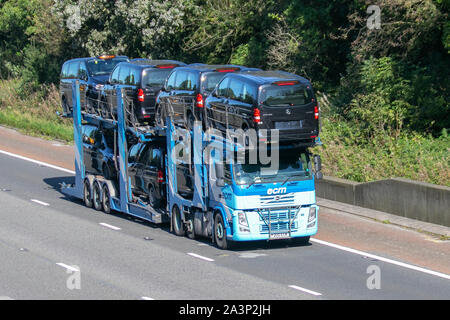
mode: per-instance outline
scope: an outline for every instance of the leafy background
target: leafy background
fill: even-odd
[[[283,69],[310,78],[320,96],[322,116],[322,139],[324,146],[314,150],[322,156],[325,174],[360,181],[367,181],[397,176],[450,186],[450,138],[447,132],[450,122],[449,97],[449,81],[450,23],[448,19],[450,0],[379,0],[375,3],[381,7],[381,29],[368,29],[366,23],[369,15],[366,11],[372,0],[177,0],[173,1],[149,0],[78,0],[2,0],[0,7],[0,122],[34,134],[71,141],[70,123],[55,116],[55,111],[59,109],[57,85],[61,64],[69,58],[107,53],[125,54],[131,57],[172,58],[186,62],[233,63],[268,69]]]

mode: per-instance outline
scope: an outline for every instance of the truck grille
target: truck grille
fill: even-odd
[[[291,230],[292,232],[298,230],[298,215],[295,214],[300,211],[300,207],[283,207],[285,208],[273,209],[263,209],[259,211],[260,229],[261,233],[269,233],[269,223],[271,233],[284,232],[289,232],[289,224],[292,220]]]
[[[281,232],[288,232],[289,230],[289,222],[279,222],[275,223],[271,223],[271,231],[272,233]],[[265,224],[264,224],[260,226],[260,232],[263,233],[268,233],[269,231],[269,226]],[[292,232],[297,230],[298,229],[297,224],[297,222],[293,222],[292,225],[291,230]]]
[[[289,206],[294,204],[295,202],[294,194],[286,194],[284,195],[270,195],[260,196],[260,207],[267,208],[265,207],[284,206]]]

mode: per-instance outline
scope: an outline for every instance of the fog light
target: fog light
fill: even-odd
[[[247,232],[247,233],[251,231],[247,228],[243,227],[240,226],[239,229],[240,232]]]

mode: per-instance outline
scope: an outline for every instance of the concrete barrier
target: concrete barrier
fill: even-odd
[[[448,187],[398,178],[394,178],[364,183],[359,183],[343,179],[325,176],[323,179],[316,182],[317,196],[322,198],[341,202],[385,212],[426,222],[442,225],[450,227],[450,188]]]

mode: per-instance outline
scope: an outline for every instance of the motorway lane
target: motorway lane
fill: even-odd
[[[108,215],[83,207],[80,201],[72,201],[58,192],[58,184],[64,181],[68,184],[73,178],[62,172],[0,154],[0,190],[1,218],[0,235],[0,247],[6,245],[16,250],[17,260],[11,251],[8,263],[20,262],[22,272],[2,271],[2,291],[13,287],[12,293],[0,291],[0,296],[14,296],[18,298],[78,298],[137,298],[144,296],[160,299],[209,299],[213,298],[236,299],[293,299],[316,298],[347,299],[396,298],[407,299],[450,298],[450,281],[399,267],[314,243],[307,246],[290,246],[285,242],[244,244],[236,251],[220,251],[206,240],[194,241],[177,237],[169,233],[166,226],[162,228],[120,214]],[[39,262],[22,262],[19,258],[25,255],[19,248],[26,247],[28,255],[35,255],[44,261],[63,262],[80,266],[87,290],[67,290],[64,279],[55,282],[59,285],[58,290],[37,290],[34,296],[29,288],[38,288],[42,284],[20,281],[20,275],[30,268],[37,273]],[[378,265],[381,270],[381,290],[368,290],[366,286],[367,275],[366,270],[369,265]],[[323,294],[316,296],[293,289],[290,285],[304,288]],[[210,262],[188,256],[190,252],[215,260]],[[116,232],[98,224],[105,223],[122,229]],[[0,270],[15,270],[8,264],[0,262]],[[35,279],[49,279],[48,270],[43,267],[42,276]],[[50,205],[46,206],[31,201],[31,198]]]

